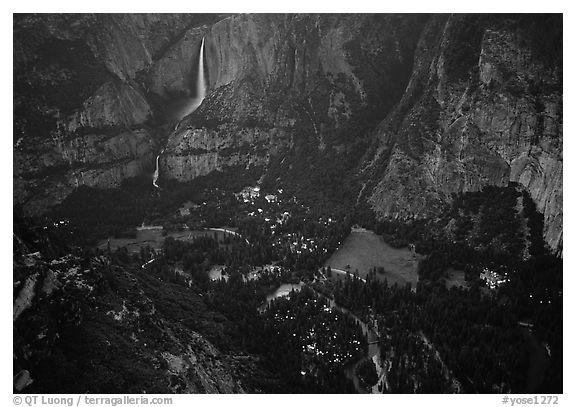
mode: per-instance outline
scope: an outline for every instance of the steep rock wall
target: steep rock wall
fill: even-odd
[[[252,74],[262,80],[266,80],[271,71],[275,58],[275,50],[281,28],[275,29],[275,22],[280,22],[277,16],[241,15],[227,18],[213,25],[208,33],[206,40],[206,62],[209,74],[210,87],[214,89],[230,83],[247,75]]]
[[[103,61],[109,70],[119,78],[124,81],[135,79],[138,72],[146,69],[165,52],[166,48],[181,36],[194,20],[194,16],[189,14],[99,14],[94,17],[96,28],[88,37],[88,41],[99,60]]]
[[[149,105],[145,98],[140,91],[129,85],[123,82],[115,81],[109,81],[102,85],[89,99],[85,101],[81,109],[74,113],[69,120],[66,131],[70,133],[74,133],[80,130],[117,127],[126,128],[144,124],[150,118],[152,113]]]
[[[82,185],[100,188],[114,188],[119,186],[123,180],[147,173],[152,171],[153,153],[150,133],[146,130],[124,131],[113,136],[98,134],[89,134],[72,138],[54,139],[50,144],[44,143],[42,153],[36,149],[18,150],[14,151],[14,204],[21,204],[27,213],[41,213],[65,199],[74,189]]]
[[[520,182],[530,193],[545,218],[545,238],[552,248],[562,251],[562,65],[552,56],[542,56],[541,50],[530,41],[525,22],[502,25],[499,17],[459,16],[438,16],[429,23],[416,54],[415,68],[405,95],[393,113],[381,124],[374,154],[366,163],[362,171],[369,178],[378,180],[367,199],[382,216],[404,217],[425,216],[436,213],[453,192],[477,190],[486,185],[504,185],[511,181]]]

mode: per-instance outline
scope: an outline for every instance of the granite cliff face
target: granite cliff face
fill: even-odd
[[[543,19],[517,18],[506,22],[505,17],[435,16],[429,23],[419,43],[415,58],[415,66],[404,96],[392,114],[380,124],[373,154],[361,170],[375,184],[365,197],[382,216],[405,217],[432,215],[455,192],[477,190],[486,185],[504,185],[511,181],[518,182],[526,188],[545,217],[545,239],[553,249],[561,251],[562,245],[562,86],[561,41],[561,18],[550,18],[547,22],[550,32],[531,34],[530,30],[542,29]],[[539,45],[534,38],[543,35],[547,43]]]
[[[102,188],[118,188],[123,180],[151,171],[150,164],[153,160],[149,133],[145,130],[127,130],[112,136],[100,134],[89,134],[68,139],[56,139],[44,144],[42,150],[36,149],[18,150],[14,152],[14,198],[25,204],[24,208],[29,213],[40,213],[66,198],[73,190],[81,185]]]
[[[186,181],[200,175],[238,165],[263,167],[264,171],[281,163],[286,169],[303,172],[319,172],[319,160],[323,157],[345,156],[355,152],[354,145],[365,139],[365,130],[382,118],[400,98],[408,79],[411,66],[413,49],[425,18],[421,16],[377,16],[355,15],[324,16],[302,15],[241,15],[226,18],[211,26],[205,34],[206,73],[209,85],[209,95],[195,112],[180,123],[169,139],[166,151],[161,157],[161,176]]]
[[[73,133],[95,129],[122,128],[129,128],[141,125],[150,119],[152,112],[143,94],[133,87],[123,82],[115,81],[110,81],[105,83],[87,100],[83,104],[82,108],[74,113],[67,124],[66,129],[68,133]]]
[[[143,174],[150,169],[153,153],[152,132],[143,126],[144,122],[150,118],[151,112],[150,107],[140,92],[123,82],[111,81],[103,84],[75,113],[58,121],[56,129],[51,132],[49,140],[43,134],[31,134],[20,138],[14,149],[14,195],[15,203],[22,203],[27,213],[38,213],[59,202],[77,187],[81,185],[104,188],[118,187],[124,179]]]

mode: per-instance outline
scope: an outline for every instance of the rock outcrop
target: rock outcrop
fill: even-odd
[[[140,130],[127,130],[112,136],[100,134],[89,134],[72,138],[53,139],[49,143],[43,142],[42,150],[32,149],[14,150],[14,198],[17,203],[22,203],[28,213],[39,213],[59,203],[76,188],[82,185],[100,188],[118,188],[123,180],[153,171],[152,164],[154,160],[150,133],[143,129]]]
[[[89,130],[99,129],[130,128],[136,126],[142,125],[151,118],[152,113],[151,109],[142,93],[133,87],[123,82],[117,81],[110,81],[103,84],[88,100],[84,102],[82,108],[73,114],[68,123],[66,129],[67,133],[73,134],[80,131],[85,132]]]
[[[247,168],[254,166],[265,166],[268,158],[267,154],[271,146],[278,148],[277,141],[282,138],[273,131],[269,132],[257,129],[242,129],[234,133],[223,134],[207,129],[187,129],[176,133],[170,138],[165,152],[161,157],[161,166],[162,173],[183,182],[189,181],[199,176],[206,175],[213,171],[221,171],[230,166],[241,166]],[[258,148],[259,143],[262,147]]]
[[[217,332],[226,320],[221,314],[213,320],[206,319],[208,312],[196,289],[170,283],[151,273],[141,273],[139,267],[132,271],[116,266],[108,256],[80,257],[71,253],[53,258],[42,252],[25,253],[14,255],[14,306],[13,310],[14,332],[14,387],[16,391],[59,393],[73,388],[81,392],[102,393],[108,391],[118,393],[233,393],[258,392],[250,375],[263,373],[254,356],[223,351],[206,337],[206,332]],[[33,236],[30,247],[40,241],[44,252],[71,249],[57,248],[59,241],[54,242],[44,227],[36,231],[24,230],[28,237]],[[197,332],[192,326],[208,327],[205,332]]]
[[[195,21],[195,16],[188,14],[98,14],[94,16],[95,24],[95,31],[88,36],[88,40],[98,59],[104,62],[109,71],[123,81],[128,81],[136,78],[138,72],[148,69],[156,59],[160,58],[169,46],[180,38]]]

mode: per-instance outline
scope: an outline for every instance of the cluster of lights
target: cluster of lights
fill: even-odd
[[[509,281],[509,277],[505,276],[500,275],[500,274],[490,270],[488,268],[484,268],[480,276],[481,279],[485,281],[488,287],[493,290],[505,283]]]

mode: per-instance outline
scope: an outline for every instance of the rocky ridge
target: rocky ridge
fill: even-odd
[[[63,256],[31,251],[19,236],[15,235],[14,288],[14,387],[17,392],[58,393],[74,387],[79,392],[102,393],[230,393],[257,392],[250,377],[258,369],[253,356],[222,350],[193,328],[191,324],[218,330],[224,319],[199,321],[196,313],[204,304],[194,289],[173,284],[139,267],[118,267],[113,259],[105,255],[86,258],[78,253],[70,253]],[[188,309],[186,317],[174,309]],[[166,302],[169,291],[171,300]]]

